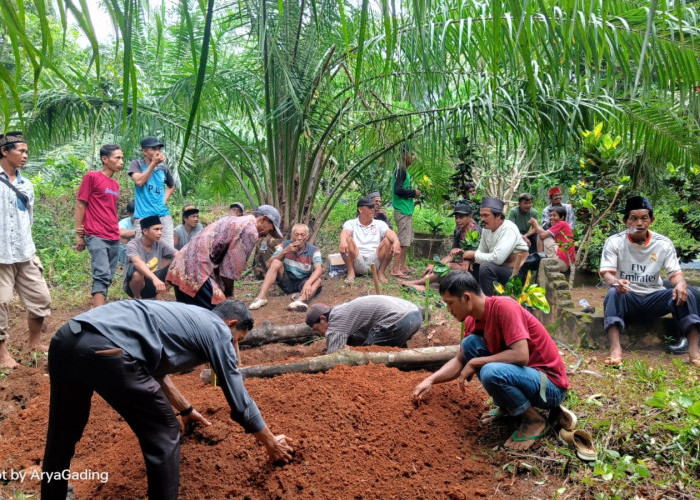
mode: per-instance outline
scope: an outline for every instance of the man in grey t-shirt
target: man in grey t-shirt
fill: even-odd
[[[360,297],[349,302],[331,308],[324,304],[316,304],[310,307],[307,313],[306,323],[317,332],[325,336],[327,340],[327,353],[333,353],[345,345],[357,346],[364,345],[379,345],[399,347],[406,347],[406,343],[420,327],[422,320],[421,310],[411,302],[394,297],[382,295],[373,295]]]
[[[292,449],[283,435],[273,436],[244,386],[234,345],[244,338],[253,325],[253,320],[244,303],[228,299],[210,311],[200,307],[171,302],[135,301],[113,302],[77,316],[61,327],[52,339],[48,355],[51,392],[47,438],[42,470],[41,498],[66,498],[68,478],[62,472],[70,469],[70,463],[89,417],[92,396],[95,391],[120,414],[138,437],[146,465],[149,498],[177,499],[179,486],[180,423],[175,416],[180,415],[186,431],[192,424],[211,425],[193,406],[169,378],[168,374],[183,371],[209,361],[221,382],[221,388],[231,409],[231,418],[263,444],[271,460],[290,461]],[[101,496],[115,497],[120,494],[106,485]]]
[[[165,279],[171,262],[176,252],[174,248],[161,241],[163,226],[158,216],[153,215],[141,219],[142,239],[134,239],[127,244],[126,256],[129,263],[125,276],[123,286],[124,291],[132,298],[141,299],[155,298],[161,301],[167,290]]]

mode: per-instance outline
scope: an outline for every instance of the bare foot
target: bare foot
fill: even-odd
[[[545,433],[547,429],[546,421],[544,419],[534,420],[529,420],[524,417],[518,429],[513,434],[503,445],[507,448],[517,450],[527,450],[533,445],[535,440]]]
[[[694,366],[699,367],[700,367],[700,356],[698,357],[689,356],[689,363]]]
[[[12,369],[17,368],[18,364],[8,353],[8,355],[0,357],[0,368],[3,369]]]
[[[387,278],[384,274],[380,274],[378,277],[379,281],[382,283],[388,283],[388,279]]]
[[[36,350],[40,351],[44,353],[48,353],[49,349],[49,347],[43,344],[36,344],[32,345],[28,345],[27,347],[27,351],[31,352]]]

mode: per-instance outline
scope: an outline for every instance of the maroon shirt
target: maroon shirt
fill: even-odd
[[[515,300],[509,297],[495,296],[486,297],[484,319],[478,320],[468,316],[465,322],[465,332],[470,335],[483,330],[485,346],[491,354],[498,354],[517,341],[526,339],[530,356],[527,366],[544,372],[552,383],[562,389],[569,389],[565,366],[554,341],[541,323]]]
[[[77,199],[86,203],[84,226],[85,236],[95,236],[106,240],[119,241],[119,231],[117,215],[117,202],[119,194],[119,184],[115,179],[107,177],[100,171],[89,171],[83,178],[78,192]]]

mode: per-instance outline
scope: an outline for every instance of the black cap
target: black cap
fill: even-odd
[[[634,196],[627,199],[624,211],[624,216],[626,219],[630,212],[630,211],[634,210],[645,209],[649,211],[650,217],[653,217],[653,208],[650,202],[647,198],[640,196]]]
[[[139,223],[142,230],[147,229],[153,226],[161,223],[160,217],[156,215],[151,215],[140,219]]]
[[[365,196],[360,198],[359,198],[357,202],[357,208],[364,207],[374,207],[374,203],[370,197],[369,196]]]
[[[158,140],[158,138],[153,136],[149,136],[144,138],[140,142],[142,149],[148,148],[159,147],[164,147],[164,144]]]
[[[466,215],[468,216],[473,215],[472,209],[467,205],[465,204],[459,203],[455,205],[453,212],[450,216],[454,216],[458,214],[462,215]]]

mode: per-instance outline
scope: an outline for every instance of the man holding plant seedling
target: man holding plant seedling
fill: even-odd
[[[475,225],[471,208],[465,204],[457,203],[452,214],[455,218],[455,224],[456,228],[454,232],[453,243],[450,253],[438,263],[428,265],[425,270],[421,278],[411,281],[399,281],[400,285],[408,287],[420,292],[425,291],[426,280],[430,283],[435,281],[446,274],[450,269],[454,270],[461,269],[468,270],[470,262],[463,260],[463,255],[465,251],[477,248],[481,229],[478,225]]]
[[[604,301],[604,325],[610,341],[610,354],[604,361],[606,365],[617,366],[622,363],[622,349],[620,343],[620,334],[630,318],[656,318],[672,313],[682,335],[687,335],[689,360],[694,366],[700,366],[700,353],[698,347],[698,331],[700,320],[694,295],[690,293],[679,263],[673,243],[669,238],[653,232],[648,229],[654,219],[653,208],[648,199],[635,195],[626,201],[623,219],[628,229],[606,239],[602,254],[599,273],[604,282],[610,287]],[[666,273],[673,287],[668,289],[663,286],[661,275],[663,269]]]
[[[138,437],[146,466],[149,498],[177,499],[179,489],[181,424],[176,417],[180,415],[186,433],[195,425],[211,425],[176,387],[168,375],[193,368],[208,361],[220,380],[220,386],[231,409],[230,417],[263,444],[271,460],[289,462],[293,450],[284,435],[273,435],[265,423],[255,403],[248,395],[238,368],[237,345],[253,327],[253,317],[241,301],[226,300],[210,311],[201,307],[170,302],[132,300],[113,302],[77,316],[60,328],[52,339],[49,351],[49,372],[51,388],[48,428],[42,475],[41,499],[66,499],[68,484],[61,471],[69,470],[74,451],[88,421],[92,396],[95,391],[120,414]],[[118,496],[118,492],[103,492],[104,496]]]
[[[530,448],[536,439],[548,431],[547,420],[534,408],[555,409],[563,402],[569,386],[564,363],[554,341],[541,323],[515,300],[506,296],[490,297],[485,295],[472,275],[463,271],[450,271],[440,283],[440,293],[450,313],[460,322],[465,322],[465,336],[461,343],[459,353],[436,372],[417,385],[412,393],[415,403],[423,401],[433,385],[457,379],[462,389],[476,375],[498,408],[482,417],[485,422],[508,415],[521,418],[519,427],[505,443],[505,447],[522,450]]]

